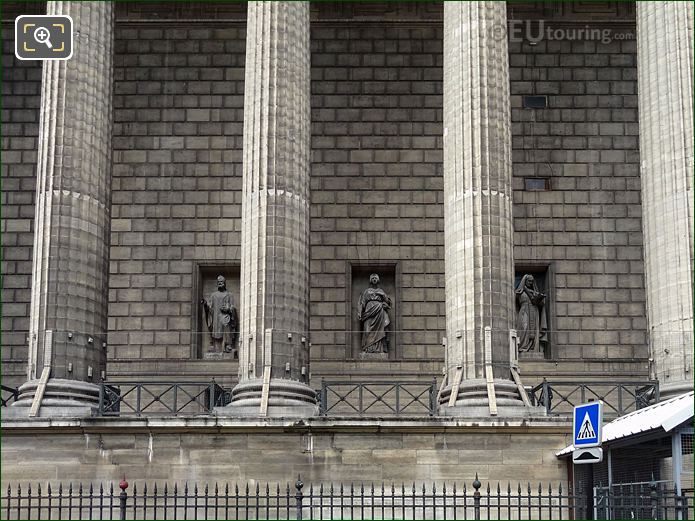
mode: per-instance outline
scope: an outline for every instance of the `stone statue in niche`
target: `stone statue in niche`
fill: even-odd
[[[390,297],[379,286],[379,275],[372,273],[369,278],[370,282],[370,286],[363,291],[359,300],[357,317],[361,324],[362,332],[362,338],[361,347],[363,353],[388,353],[388,333],[387,329],[391,322],[388,312],[391,308],[392,303]]]
[[[208,353],[232,353],[235,359],[237,357],[236,350],[236,345],[238,337],[238,330],[239,324],[237,311],[233,304],[232,296],[226,288],[226,278],[220,274],[217,278],[217,291],[211,294],[208,300],[202,299],[201,304],[203,308],[205,317],[205,322],[210,333],[211,344]]]
[[[547,341],[547,322],[545,306],[546,295],[539,290],[533,275],[525,273],[515,291],[518,312],[516,323],[516,328],[519,342],[518,346],[519,352],[544,352]]]

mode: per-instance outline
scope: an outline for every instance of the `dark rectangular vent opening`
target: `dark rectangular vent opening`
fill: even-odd
[[[536,177],[532,178],[524,178],[524,189],[527,191],[545,191],[550,190],[550,178],[543,178]]]
[[[528,95],[523,97],[523,104],[524,108],[536,109],[540,109],[547,108],[547,96],[543,95]]]

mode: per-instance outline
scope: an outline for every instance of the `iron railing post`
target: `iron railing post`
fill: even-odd
[[[481,483],[478,478],[477,472],[475,479],[473,482],[473,486],[475,490],[474,495],[473,493],[474,499],[474,520],[479,521],[480,519],[480,494],[479,490],[481,486]]]
[[[99,385],[99,416],[104,416],[104,404],[105,394],[104,383],[102,380]]]
[[[437,381],[436,377],[434,377],[430,388],[429,395],[430,408],[429,412],[429,416],[435,416],[437,406],[436,401],[437,385]]]
[[[650,488],[651,510],[651,519],[659,519],[658,514],[658,496],[657,483],[653,481],[649,484]]]
[[[543,385],[542,390],[543,401],[545,406],[546,412],[549,416],[551,410],[550,388],[548,382],[544,377],[542,384]]]
[[[216,384],[214,378],[213,378],[211,384],[210,382],[209,391],[209,408],[208,412],[212,412],[214,410],[216,398]]]
[[[302,509],[303,497],[302,489],[304,485],[301,479],[298,475],[298,479],[295,484],[296,492],[295,496],[296,502],[296,518],[298,521],[302,521],[303,517]]]
[[[327,384],[324,378],[322,378],[321,383],[320,406],[320,416],[327,416]]]
[[[395,390],[395,402],[396,416],[400,415],[400,383],[396,383]]]
[[[362,383],[358,383],[358,397],[359,417],[363,416],[363,385]]]
[[[128,496],[126,491],[128,487],[128,483],[124,476],[119,485],[121,492],[119,496],[120,500],[120,520],[125,520],[126,516],[127,498]]]

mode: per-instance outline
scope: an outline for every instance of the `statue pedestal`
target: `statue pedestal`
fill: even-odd
[[[237,359],[234,352],[207,352],[203,354],[203,359],[208,360],[233,360]]]
[[[540,360],[544,360],[545,356],[543,352],[531,351],[527,351],[529,352],[520,352],[519,355],[519,360],[533,360],[535,361]]]
[[[359,355],[359,359],[362,360],[374,360],[385,361],[389,359],[388,353],[375,353],[361,352]]]

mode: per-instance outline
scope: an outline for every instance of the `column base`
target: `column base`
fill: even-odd
[[[659,382],[659,401],[663,401],[693,391],[693,381],[682,381],[678,382],[675,382],[663,384]]]
[[[95,384],[76,380],[60,379],[48,379],[37,417],[84,417],[96,415],[99,408],[99,386]],[[38,380],[30,380],[19,387],[19,397],[10,407],[3,411],[3,416],[10,417],[28,417],[39,382]]]
[[[446,416],[471,418],[490,417],[489,404],[486,379],[474,379],[461,382],[456,402],[451,408],[448,404],[451,393],[451,386],[447,386],[442,392],[439,402],[439,415]],[[494,383],[498,417],[524,418],[529,417],[541,417],[547,415],[542,407],[526,407],[521,399],[517,386],[512,381],[495,379]]]
[[[298,381],[283,379],[271,379],[270,383],[267,413],[262,417],[307,418],[319,415],[319,411],[316,399],[316,392],[310,387]],[[241,417],[261,417],[261,400],[263,383],[261,379],[255,379],[240,383],[232,390],[232,400],[230,404],[224,407],[215,408],[215,412],[218,416]]]

